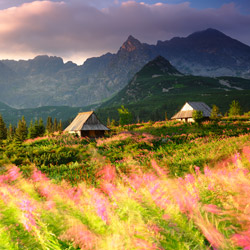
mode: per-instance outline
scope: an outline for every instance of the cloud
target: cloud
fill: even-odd
[[[116,52],[127,37],[131,34],[143,42],[154,43],[158,40],[166,40],[176,36],[185,36],[195,31],[205,29],[209,27],[216,28],[227,34],[244,42],[250,44],[250,35],[248,29],[250,26],[250,16],[240,14],[234,4],[227,4],[218,9],[212,9],[198,10],[190,7],[189,3],[185,2],[180,4],[168,4],[160,3],[154,4],[138,3],[134,1],[129,1],[114,5],[114,0],[110,0],[110,6],[102,9],[95,7],[95,5],[90,5],[88,1],[72,0],[68,2],[48,1],[38,1],[24,4],[18,7],[0,10],[0,57],[19,58],[23,58],[39,54],[51,54],[61,56],[67,59],[77,60],[78,63],[83,61],[88,57],[93,56],[97,56],[109,51]]]

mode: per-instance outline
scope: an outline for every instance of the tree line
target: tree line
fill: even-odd
[[[139,117],[135,118],[133,118],[133,114],[126,108],[122,105],[121,108],[117,109],[119,116],[119,121],[117,121],[113,119],[111,120],[108,116],[107,121],[107,126],[115,126],[120,125],[122,126],[127,124],[131,124],[133,121],[140,122]],[[237,100],[233,100],[229,107],[229,110],[225,113],[224,117],[233,117],[237,116],[242,115],[242,109],[238,101]],[[210,119],[212,120],[216,120],[222,118],[223,116],[218,106],[214,105],[213,104],[211,111]],[[203,112],[198,110],[193,112],[193,119],[198,123],[202,122],[203,118]],[[165,112],[165,120],[168,120],[167,112]],[[250,112],[246,113],[246,114],[250,115]]]
[[[28,127],[26,121],[24,117],[24,115],[21,120],[19,120],[16,127],[11,124],[10,124],[8,128],[7,127],[3,119],[1,113],[0,116],[0,140],[6,140],[4,139],[19,141],[23,141],[27,139],[31,139],[54,133],[55,132],[62,132],[63,128],[61,119],[59,123],[55,117],[54,122],[51,116],[48,117],[45,125],[41,117],[38,121],[38,119],[35,119],[35,121],[31,120],[29,125]]]

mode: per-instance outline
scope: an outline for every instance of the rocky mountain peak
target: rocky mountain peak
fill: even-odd
[[[134,38],[131,34],[128,38],[123,44],[120,49],[121,50],[129,52],[131,52],[141,47],[142,47],[142,45],[140,41],[135,38]]]
[[[228,36],[227,36],[223,33],[217,30],[212,28],[208,28],[208,29],[201,31],[195,32],[188,36],[187,38],[198,39],[202,39],[206,40],[207,39],[211,40],[224,38],[228,38]]]

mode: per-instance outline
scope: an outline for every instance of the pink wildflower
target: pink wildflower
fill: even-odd
[[[160,249],[154,244],[141,239],[136,239],[134,243],[135,247],[136,250],[155,250]]]
[[[114,184],[107,182],[103,182],[101,185],[101,190],[108,195],[109,195],[110,198],[112,198],[115,194],[117,192],[117,188]]]
[[[171,217],[169,216],[171,215],[165,214],[161,217],[165,220],[170,220]]]
[[[212,174],[211,170],[206,166],[205,165],[204,172],[205,176],[210,177]]]
[[[80,247],[81,249],[88,250],[96,249],[95,244],[96,246],[97,239],[96,235],[89,231],[85,225],[79,224],[80,225],[75,225],[73,226],[64,233],[60,238],[63,240],[65,240],[72,241],[75,248]]]
[[[232,239],[237,245],[241,247],[245,250],[250,250],[250,228],[248,231],[242,232],[243,233],[233,235]]]
[[[241,160],[240,154],[237,152],[234,156],[232,160],[233,160],[233,162],[237,167],[239,165],[239,161]]]
[[[108,182],[111,182],[115,180],[116,176],[116,171],[114,167],[110,165],[107,165],[103,167],[101,171],[98,172],[98,176],[99,176],[104,180]]]
[[[53,209],[55,206],[55,202],[51,200],[50,200],[45,203],[45,207],[49,210]]]
[[[31,231],[32,227],[36,226],[36,222],[35,217],[33,213],[35,209],[35,208],[31,202],[31,201],[27,199],[23,199],[19,204],[20,209],[23,211],[23,215],[22,222],[25,227],[27,231]]]
[[[196,166],[194,166],[196,174],[197,175],[201,174],[200,173],[200,167]]]
[[[69,198],[75,202],[77,204],[79,204],[80,200],[81,197],[83,192],[82,191],[78,186],[78,188],[74,187],[75,188],[71,188],[67,190],[66,191],[66,192]]]
[[[208,221],[206,221],[201,217],[197,218],[196,218],[198,226],[199,226],[203,234],[209,242],[213,248],[214,249],[224,249],[224,246],[226,242],[226,240],[222,234]]]
[[[108,213],[107,209],[109,205],[109,203],[106,198],[105,196],[101,195],[102,194],[95,190],[91,190],[90,193],[92,199],[91,203],[95,205],[94,206],[96,210],[97,215],[105,222],[108,223]]]
[[[14,181],[20,177],[21,175],[19,171],[19,168],[16,166],[12,166],[11,170],[10,168],[8,172],[8,177],[10,181]]]
[[[185,181],[188,183],[193,184],[195,181],[195,177],[191,174],[187,174],[185,177]]]
[[[163,169],[159,167],[155,160],[153,160],[155,159],[151,160],[151,164],[154,170],[155,170],[159,177],[166,177],[167,176],[167,172],[163,170]]]
[[[35,169],[33,172],[33,175],[31,176],[32,180],[36,182],[43,181],[48,181],[49,179],[45,176],[47,175],[43,174],[40,170]]]
[[[220,210],[216,205],[212,204],[206,204],[208,205],[204,205],[204,209],[208,212],[215,214],[219,214],[222,212]]]
[[[248,146],[247,146],[243,148],[242,152],[245,157],[246,157],[249,162],[250,162],[250,147]]]

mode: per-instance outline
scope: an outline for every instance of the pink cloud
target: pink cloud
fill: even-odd
[[[131,34],[143,42],[154,43],[158,40],[166,40],[176,36],[185,36],[195,31],[205,29],[209,27],[216,28],[227,34],[244,42],[250,44],[250,35],[247,28],[250,27],[250,16],[242,15],[233,4],[227,4],[218,9],[212,9],[198,10],[191,8],[188,2],[177,4],[168,4],[160,3],[152,4],[138,3],[134,1],[129,1],[114,5],[104,9],[99,9],[81,1],[75,0],[70,2],[37,1],[4,10],[0,10],[0,51],[1,57],[15,58],[41,54],[53,54],[69,59],[77,60],[81,62],[88,57],[92,56],[96,56],[109,51],[116,52],[124,40]],[[115,0],[110,0],[113,4]]]

